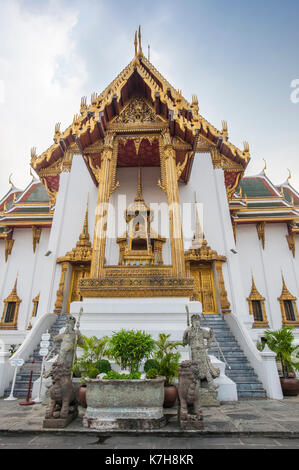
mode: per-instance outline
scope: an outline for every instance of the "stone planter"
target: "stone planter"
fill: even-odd
[[[158,377],[157,379],[149,380],[114,380],[86,379],[87,390],[86,397],[88,406],[85,414],[83,418],[83,426],[96,429],[154,429],[159,428],[165,425],[165,419],[163,413],[164,391],[164,377]]]

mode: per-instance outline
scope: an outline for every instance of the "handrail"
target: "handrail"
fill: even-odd
[[[222,358],[224,363],[225,363],[228,370],[228,377],[229,377],[231,372],[231,368],[226,359],[221,348],[219,343],[216,338],[214,332],[214,331],[212,328],[213,334],[213,341],[214,343],[215,341],[218,352],[218,358],[220,361],[219,352]],[[202,317],[203,317],[205,321],[207,321],[206,316],[202,311]]]

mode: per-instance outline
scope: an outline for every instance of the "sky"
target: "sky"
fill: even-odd
[[[134,32],[141,24],[143,51],[146,55],[150,44],[150,61],[175,88],[181,89],[184,97],[189,101],[194,93],[198,96],[200,114],[220,130],[222,119],[228,122],[229,140],[242,150],[244,139],[250,143],[251,159],[245,175],[254,175],[262,171],[266,161],[268,176],[275,185],[287,180],[289,168],[292,175],[291,183],[299,192],[299,0],[293,0],[225,0],[137,0],[0,0],[0,199],[9,189],[9,174],[15,186],[23,190],[30,183],[30,148],[36,147],[38,156],[53,143],[55,123],[60,122],[62,131],[71,124],[74,114],[79,113],[81,96],[89,96],[94,92],[101,93],[107,86],[134,57]]]

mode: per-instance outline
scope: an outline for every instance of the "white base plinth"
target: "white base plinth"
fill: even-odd
[[[127,299],[124,298],[120,299],[86,299],[81,302],[72,302],[70,306],[70,313],[77,318],[81,307],[83,308],[83,313],[80,320],[80,330],[83,335],[101,337],[105,335],[110,335],[114,332],[123,329],[133,329],[145,331],[157,339],[159,333],[171,333],[171,340],[178,341],[182,341],[183,333],[187,326],[187,322],[186,305],[188,305],[190,316],[193,314],[201,314],[202,307],[200,302],[190,302],[188,298],[145,298]]]

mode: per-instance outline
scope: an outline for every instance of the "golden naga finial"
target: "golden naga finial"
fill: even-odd
[[[223,120],[222,121],[222,131],[221,133],[224,139],[227,140],[228,140],[228,128],[227,121]]]
[[[36,147],[32,147],[31,150],[31,160],[33,160],[37,159]]]
[[[289,183],[289,182],[292,177],[292,175],[290,169],[287,169],[289,174],[287,180],[288,185]]]
[[[31,165],[30,167],[30,177],[31,175],[32,179],[35,179],[35,177],[32,171]]]
[[[79,127],[80,121],[80,116],[77,114],[75,114],[73,120],[73,126],[75,127]]]
[[[92,106],[96,106],[97,104],[98,94],[95,92],[91,94],[91,104]]]
[[[60,136],[61,135],[60,128],[61,123],[59,122],[55,124],[54,140],[54,141],[58,141],[57,140]]]
[[[264,174],[267,168],[267,164],[265,159],[263,159],[264,163],[264,166],[262,171]]]
[[[193,94],[192,97],[192,101],[191,106],[193,110],[194,110],[197,115],[199,111],[198,100],[197,95],[195,94]]]
[[[13,188],[14,186],[14,185],[12,181],[12,172],[9,176],[9,183]]]
[[[246,160],[247,162],[250,156],[250,150],[249,143],[246,141],[243,142],[244,147],[243,154]]]
[[[87,97],[85,96],[81,98],[80,109],[80,113],[83,114],[84,110],[88,109],[87,108]]]
[[[240,186],[239,190],[239,194],[238,194],[241,199],[242,197],[242,187]]]

